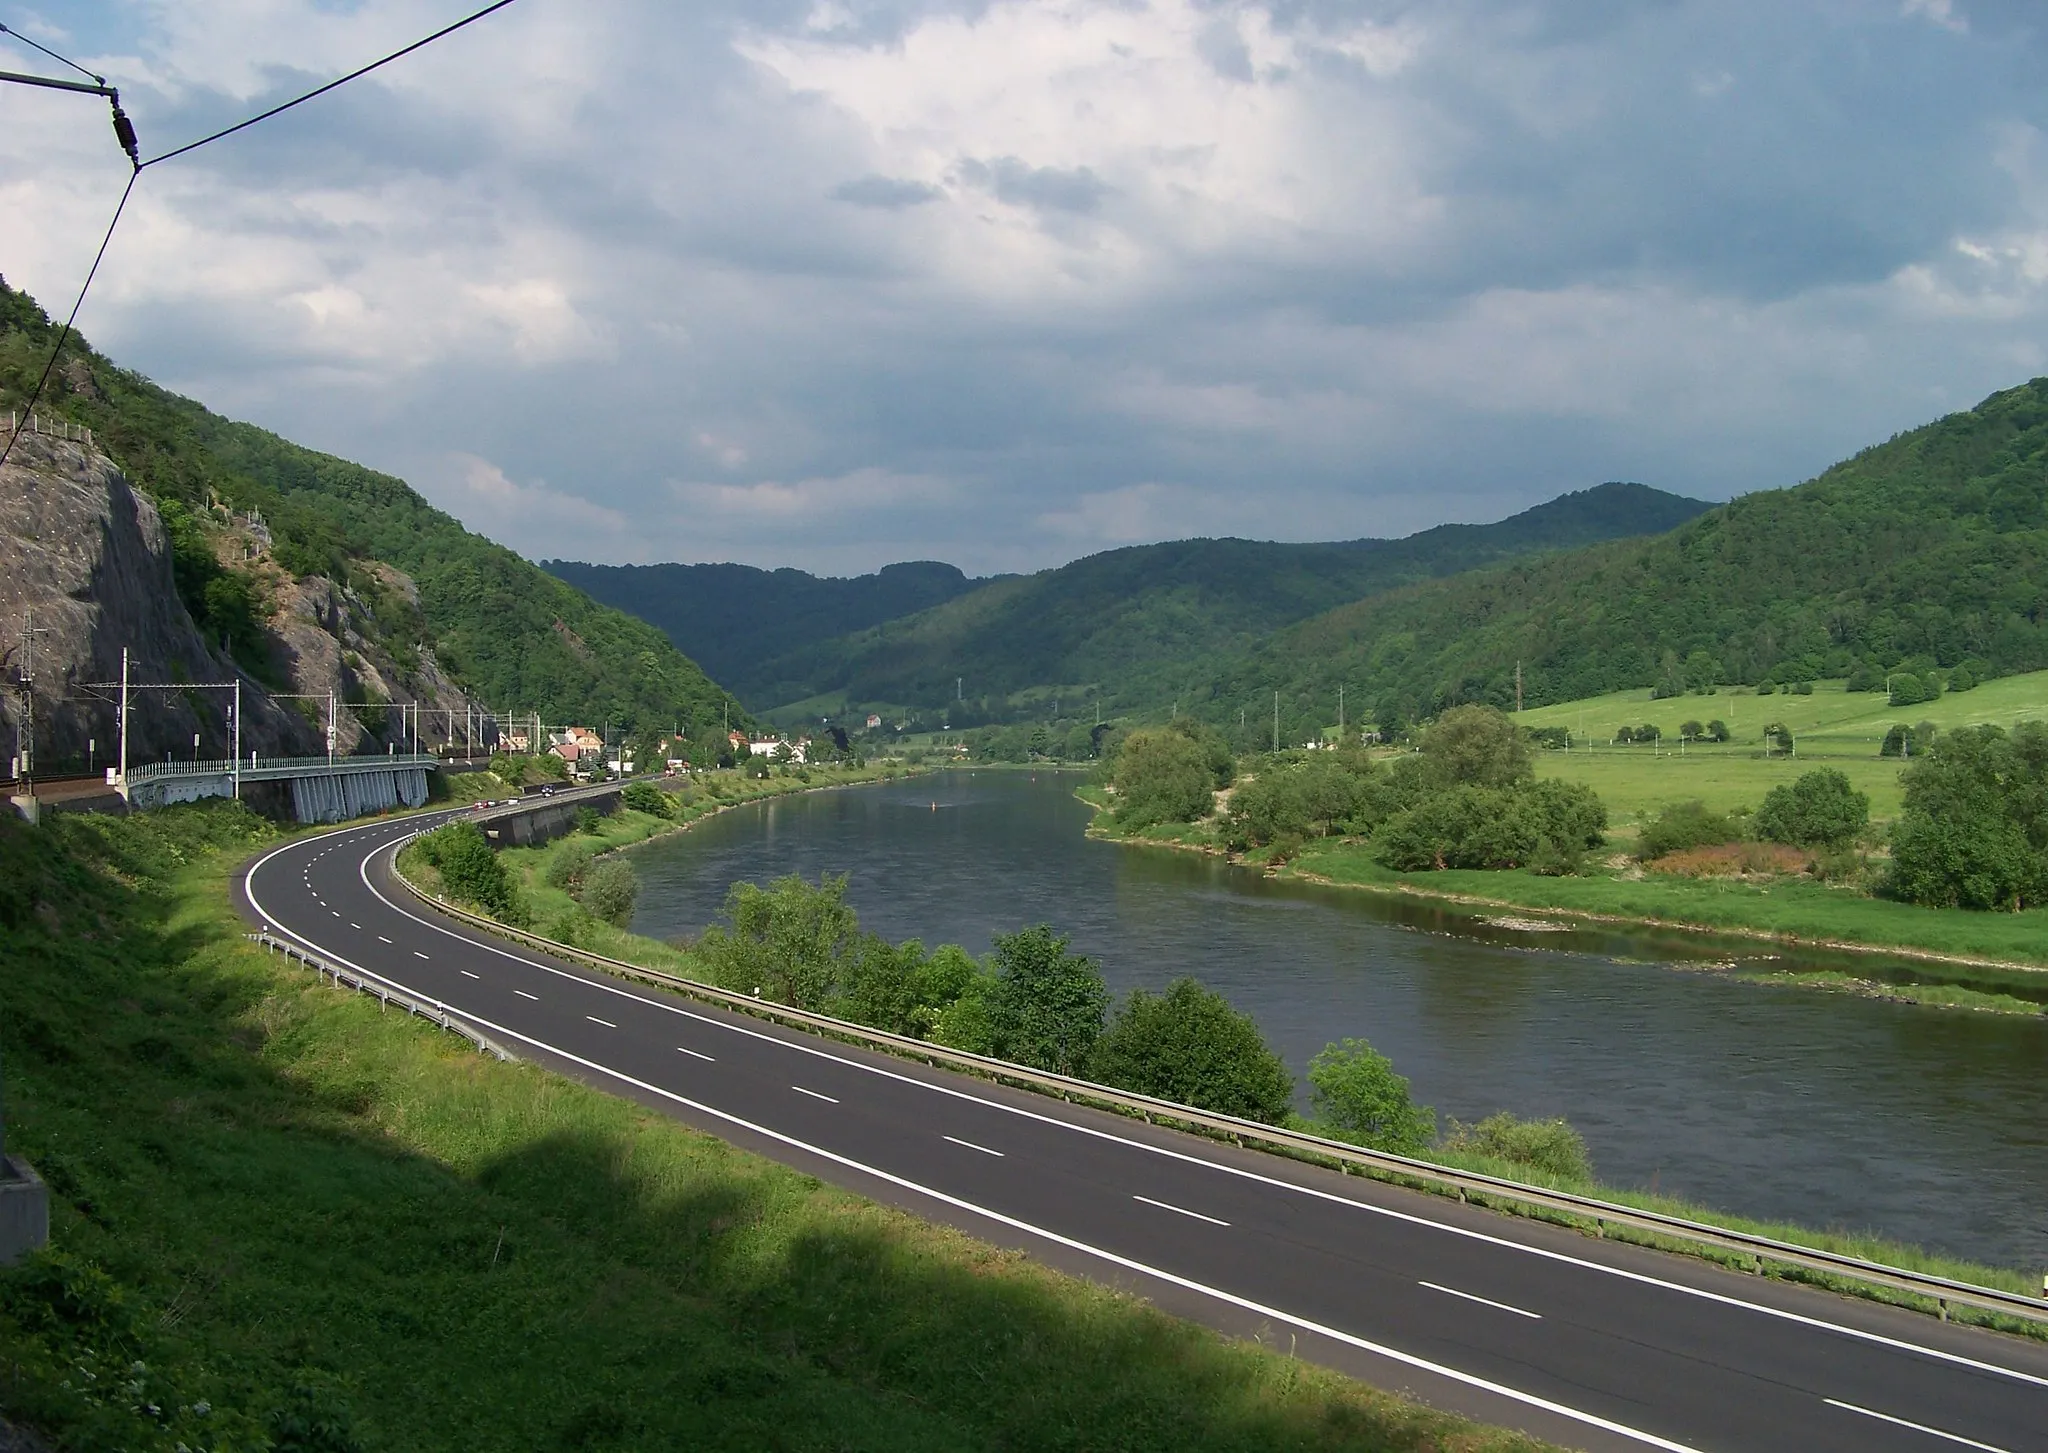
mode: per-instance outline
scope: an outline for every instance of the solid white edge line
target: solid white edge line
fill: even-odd
[[[614,1023],[599,1018],[593,1015],[585,1015],[586,1020],[596,1023],[605,1027],[616,1029],[618,1026]]]
[[[1824,1402],[1828,1405],[1964,1446],[1990,1453],[2008,1453],[2004,1449],[1943,1430],[1827,1397]]]
[[[1142,1195],[1134,1194],[1131,1199],[1187,1217],[1223,1227],[1229,1227],[1231,1223],[1209,1215],[1177,1206]]]
[[[1419,1280],[1417,1285],[1446,1294],[1530,1319],[1541,1320],[1541,1314],[1529,1311],[1467,1292],[1425,1280]]]
[[[2047,1377],[1788,1310],[1673,1281],[1352,1198],[1070,1121],[832,1053],[828,1050],[701,1013],[516,953],[419,916],[390,900],[369,879],[368,862],[395,844],[382,843],[359,862],[359,876],[374,896],[399,915],[476,948],[636,1003],[933,1092],[1062,1129],[1295,1193],[1500,1248],[1826,1332],[2048,1389]],[[263,865],[261,861],[250,869],[249,879]]]
[[[714,1057],[683,1046],[676,1046],[677,1051],[701,1060],[709,1062],[716,1062]]]
[[[950,1135],[942,1135],[942,1139],[951,1143],[997,1158],[1005,1158],[1007,1153],[999,1151]]]
[[[739,1033],[993,1109],[1000,1110],[1070,1131],[1081,1133],[1260,1183],[1537,1257],[1800,1325],[1899,1351],[2047,1388],[2048,1379],[2014,1369],[1848,1326],[1615,1267],[1383,1207],[1158,1146],[1113,1135],[1093,1127],[1083,1126],[890,1070],[832,1054],[820,1048],[796,1042],[658,1000],[559,967],[527,958],[421,917],[392,902],[370,881],[369,862],[402,839],[381,842],[359,861],[358,875],[375,897],[394,913],[466,944],[627,999],[724,1030]],[[1686,1453],[1682,1446],[1641,1434],[1521,1392],[1493,1384],[1454,1369],[1444,1368],[1387,1348],[1386,1356],[1438,1371],[1452,1379],[1496,1391],[1512,1399],[1555,1409],[1562,1415],[1620,1431],[1660,1446]],[[1323,1332],[1347,1343],[1379,1352],[1377,1345],[1335,1329],[1324,1329],[1292,1314],[1260,1308],[1254,1303],[1219,1289],[1207,1288],[1165,1272],[1146,1272],[1231,1303],[1261,1311],[1291,1324]],[[254,894],[255,876],[270,860],[296,845],[286,843],[257,861],[246,873],[243,886],[251,904],[267,920],[275,923]],[[736,1116],[687,1100],[668,1091],[654,1092],[735,1124],[750,1125]],[[1115,1254],[1082,1245],[1053,1233],[1030,1230],[1049,1239],[1124,1265]],[[497,1026],[466,1011],[458,1011],[477,1023],[559,1054],[551,1046]],[[972,1206],[968,1208],[1005,1224],[1024,1225],[995,1212]],[[589,1066],[626,1083],[640,1083],[602,1066]],[[313,949],[320,947],[279,923],[279,929]],[[803,1143],[760,1127],[761,1133],[800,1147]],[[858,1168],[858,1163],[819,1149],[826,1158]],[[948,1204],[961,1204],[937,1191],[924,1192]],[[885,1172],[873,1171],[883,1179],[910,1186]],[[578,1063],[587,1063],[565,1053],[563,1057]]]
[[[839,1100],[831,1096],[793,1084],[791,1088],[798,1093],[834,1104],[840,1104]]]

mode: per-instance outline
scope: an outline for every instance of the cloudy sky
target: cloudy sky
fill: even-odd
[[[875,3],[528,0],[287,118],[146,173],[80,323],[113,356],[220,410],[405,477],[468,524],[530,555],[628,561],[729,559],[853,574],[899,558],[946,558],[974,572],[1034,568],[1119,544],[1208,533],[1301,540],[1404,533],[1449,519],[1493,519],[1563,491],[1621,477],[1710,498],[1797,482],[1851,451],[2048,369],[2048,9],[2035,0],[1442,0],[1419,3],[982,0]],[[353,67],[475,8],[459,0],[0,0],[0,20],[79,57],[117,83],[150,151],[165,149]],[[0,272],[57,311],[69,304],[125,177],[102,110],[88,99],[0,86]],[[48,68],[0,37],[0,69]]]

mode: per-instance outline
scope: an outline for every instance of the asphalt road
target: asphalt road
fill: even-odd
[[[397,844],[432,818],[352,826],[285,846],[255,862],[240,882],[244,910],[282,936],[454,1008],[513,1051],[836,1183],[1115,1286],[1237,1335],[1256,1335],[1379,1385],[1576,1448],[1630,1450],[2048,1450],[2048,1346],[1627,1247],[1262,1155],[807,1036],[516,949],[432,915],[389,879]]]

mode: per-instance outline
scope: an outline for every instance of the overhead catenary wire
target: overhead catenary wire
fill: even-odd
[[[126,205],[144,169],[184,155],[256,125],[347,84],[427,46],[513,4],[516,0],[498,0],[424,37],[355,70],[239,122],[143,161],[134,128],[120,106],[118,93],[99,76],[3,24],[0,32],[14,37],[95,81],[92,89],[110,99],[116,133],[131,162],[131,174],[83,284],[26,406],[31,412],[42,395],[74,327],[75,320],[108,249]],[[55,84],[66,89],[89,89],[66,82],[51,83],[31,77],[6,77],[32,84]],[[20,433],[15,431],[0,448],[0,465],[4,465]]]

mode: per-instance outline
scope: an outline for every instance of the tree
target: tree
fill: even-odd
[[[480,828],[473,822],[458,819],[422,836],[417,845],[421,857],[437,870],[448,893],[508,922],[523,922],[525,915],[510,877]]]
[[[638,892],[637,874],[629,860],[615,856],[608,856],[593,864],[584,875],[579,901],[593,916],[623,929],[631,920]]]
[[[1869,797],[1853,788],[1845,774],[1832,768],[1804,773],[1795,782],[1774,787],[1766,796],[1755,818],[1755,831],[1762,840],[1805,846],[1839,847],[1854,841],[1869,825]]]
[[[1426,1148],[1435,1134],[1435,1110],[1414,1104],[1408,1080],[1396,1073],[1391,1062],[1363,1039],[1348,1038],[1329,1044],[1310,1061],[1311,1107],[1316,1129],[1328,1135],[1397,1154],[1416,1155]]]
[[[1680,725],[1680,738],[1688,741],[1700,739],[1704,733],[1703,724],[1697,720],[1688,720]]]
[[[727,923],[709,928],[697,946],[720,986],[744,993],[759,991],[780,1002],[803,1008],[822,1009],[839,982],[843,961],[858,943],[858,916],[844,900],[847,878],[823,875],[815,886],[794,875],[774,880],[766,890],[749,881],[732,884],[723,910]]]
[[[1993,726],[1959,729],[1940,736],[1902,776],[1904,807],[1892,835],[1892,866],[1885,888],[1895,896],[1923,904],[1981,909],[2020,909],[2048,898],[2048,726],[2030,721],[2007,733]]]
[[[1433,776],[1442,784],[1505,787],[1527,780],[1533,771],[1529,750],[1508,715],[1493,706],[1467,705],[1446,710],[1422,736],[1420,751]]]
[[[1292,1106],[1293,1081],[1282,1060],[1264,1041],[1252,1019],[1191,978],[1181,978],[1159,996],[1138,989],[1131,994],[1095,1047],[1092,1062],[1094,1079],[1132,1091],[1243,1118],[1279,1124]]]
[[[621,790],[620,801],[624,807],[664,818],[673,818],[675,809],[674,798],[650,782],[634,781],[629,783]]]
[[[1717,743],[1728,743],[1731,738],[1731,733],[1725,722],[1719,719],[1712,719],[1706,725],[1706,736],[1711,740]]]
[[[1170,822],[1194,822],[1209,816],[1214,805],[1215,773],[1205,747],[1181,732],[1165,729],[1141,729],[1126,737],[1115,759],[1110,781],[1117,794],[1116,821],[1126,830]]]
[[[993,1052],[1012,1061],[1063,1074],[1077,1074],[1085,1067],[1101,1034],[1110,994],[1094,959],[1068,952],[1069,939],[1042,924],[994,938],[993,981],[985,994]]]
[[[1652,861],[1668,854],[1733,841],[1739,836],[1736,826],[1726,815],[1709,811],[1700,800],[1691,800],[1668,805],[1643,826],[1639,833],[1637,855],[1643,861]]]

